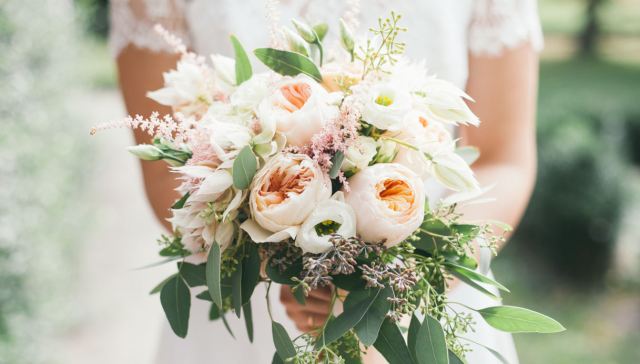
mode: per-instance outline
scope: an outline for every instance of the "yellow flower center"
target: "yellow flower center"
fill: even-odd
[[[390,106],[392,103],[393,105],[393,100],[391,97],[384,95],[380,95],[376,98],[375,103],[380,105],[383,106]]]

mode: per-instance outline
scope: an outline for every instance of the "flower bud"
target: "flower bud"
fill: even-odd
[[[318,38],[317,34],[315,32],[308,24],[292,19],[292,22],[298,33],[306,42],[311,43],[315,43],[319,41]]]
[[[141,145],[131,146],[126,149],[139,158],[143,160],[152,161],[160,160],[163,154],[161,150],[153,145],[145,144],[139,144]]]
[[[290,50],[305,56],[309,57],[309,52],[307,44],[299,35],[288,28],[284,28],[284,31],[288,45]]]
[[[375,163],[389,163],[393,162],[396,156],[397,152],[397,143],[393,141],[382,138],[378,139],[378,149],[377,153],[375,157]]]
[[[346,50],[351,54],[353,54],[355,45],[353,35],[347,24],[345,23],[343,19],[340,19],[340,37],[341,43],[345,50]]]

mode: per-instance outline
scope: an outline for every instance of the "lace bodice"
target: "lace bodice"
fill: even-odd
[[[287,25],[290,18],[300,18],[312,23],[323,21],[329,22],[331,32],[328,41],[337,41],[337,17],[353,17],[352,22],[360,24],[358,32],[362,33],[380,17],[394,10],[404,15],[403,24],[409,28],[409,32],[402,36],[408,45],[407,52],[410,57],[424,59],[434,73],[461,86],[466,82],[468,53],[497,56],[505,49],[529,40],[537,50],[542,47],[542,35],[538,17],[536,0],[459,0],[453,1],[431,0],[397,0],[393,2],[381,0],[282,0],[278,2],[257,0],[112,0],[110,45],[114,56],[129,44],[159,52],[168,50],[166,43],[152,28],[157,22],[178,36],[199,53],[232,53],[228,37],[231,33],[236,34],[246,47],[250,49],[268,44],[270,29],[267,17],[280,18],[280,25]],[[359,4],[360,11],[354,13],[353,9]]]

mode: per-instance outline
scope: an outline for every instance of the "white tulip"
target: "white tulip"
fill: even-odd
[[[319,235],[316,229],[316,226],[323,223],[330,222],[340,224],[335,233],[347,239],[356,235],[356,218],[355,213],[352,207],[344,202],[343,192],[338,191],[331,199],[320,202],[302,225],[296,239],[296,245],[301,248],[303,252],[317,254],[327,252],[332,246],[330,239],[331,235]]]
[[[392,246],[401,242],[416,231],[424,219],[425,197],[423,182],[417,175],[404,166],[394,163],[373,164],[349,179],[349,192],[345,191],[345,200],[355,211],[357,223],[357,232],[364,241],[375,242],[385,241],[385,246]]]
[[[316,162],[306,155],[283,153],[272,157],[255,176],[249,199],[252,219],[246,220],[241,226],[251,237],[254,242],[277,242],[290,238],[295,238],[300,227],[319,203],[330,198],[331,194],[331,182],[328,175],[322,171]]]
[[[272,94],[262,101],[259,106],[257,115],[265,129],[271,132],[279,131],[287,138],[287,144],[294,146],[303,146],[308,144],[313,136],[321,131],[325,124],[337,116],[339,112],[337,104],[339,93],[330,94],[319,84],[308,76],[301,74],[293,78],[287,76],[274,89]]]
[[[402,130],[405,116],[411,109],[411,95],[401,87],[397,87],[391,84],[380,84],[372,86],[368,85],[362,101],[362,116],[363,120],[379,129],[394,131]]]
[[[353,174],[360,170],[366,168],[376,155],[377,151],[377,143],[373,138],[365,136],[358,136],[355,142],[347,150],[345,154],[345,158],[341,167],[342,170]]]

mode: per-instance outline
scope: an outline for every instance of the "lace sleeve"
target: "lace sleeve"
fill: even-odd
[[[182,39],[187,46],[190,44],[187,25],[184,15],[186,4],[185,0],[110,0],[110,25],[109,46],[115,58],[127,45],[132,44],[140,48],[148,49],[157,52],[172,51],[165,41],[154,29],[155,24],[160,24],[171,33]]]
[[[543,46],[543,40],[536,0],[474,0],[474,7],[469,29],[469,47],[472,54],[498,56],[505,48],[512,48],[529,41],[536,50],[541,50]]]

